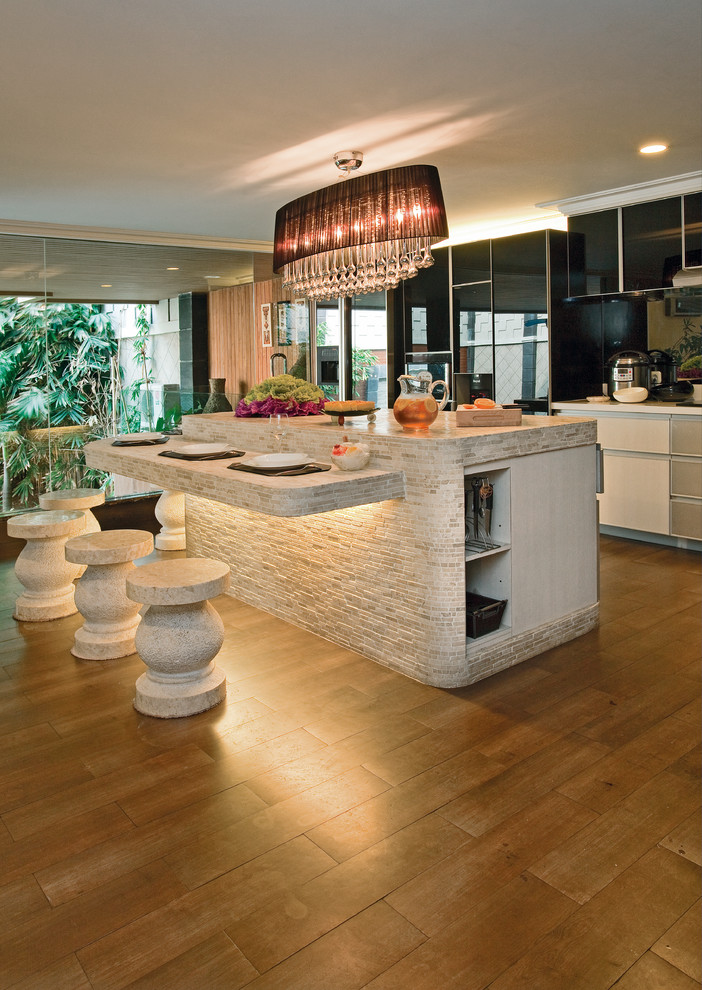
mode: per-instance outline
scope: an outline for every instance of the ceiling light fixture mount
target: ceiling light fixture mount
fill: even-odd
[[[394,288],[403,280],[417,275],[420,269],[433,265],[431,246],[449,236],[446,214],[437,168],[430,165],[411,165],[355,177],[301,197],[278,210],[275,227],[273,271],[283,275],[283,285],[291,288],[295,294],[319,299],[342,297]],[[337,167],[347,172],[360,166],[359,152],[339,152],[333,157]]]
[[[359,151],[354,151],[344,150],[334,154],[333,159],[334,163],[346,179],[351,172],[359,169],[363,162],[363,153]]]

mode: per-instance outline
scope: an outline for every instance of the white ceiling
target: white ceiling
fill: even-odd
[[[315,0],[2,0],[0,219],[193,234],[270,242],[276,209],[292,198],[337,180],[331,155],[344,147],[363,150],[366,172],[417,161],[439,166],[452,236],[477,226],[545,215],[536,204],[697,171],[702,165],[700,122],[702,7],[696,0]],[[656,158],[638,155],[638,145],[656,139],[670,144],[670,151]]]

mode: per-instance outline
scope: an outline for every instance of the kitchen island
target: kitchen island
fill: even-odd
[[[232,569],[231,595],[325,638],[337,646],[346,647],[423,682],[448,689],[469,684],[587,632],[598,622],[595,423],[578,418],[525,416],[521,426],[460,428],[453,413],[443,413],[425,434],[405,433],[386,409],[372,423],[357,417],[341,427],[328,416],[291,418],[285,449],[305,452],[312,459],[329,463],[332,446],[345,434],[352,441],[368,443],[372,456],[368,468],[358,472],[332,471],[298,477],[265,477],[227,469],[227,461],[190,462],[160,457],[160,447],[113,447],[108,438],[85,446],[88,465],[185,492],[187,553],[224,560]],[[185,417],[183,440],[226,442],[247,453],[271,451],[273,442],[265,419],[236,419],[231,413]],[[466,523],[475,479],[488,480],[494,491],[489,549],[466,544]],[[476,638],[467,637],[466,593],[506,602],[498,628]]]

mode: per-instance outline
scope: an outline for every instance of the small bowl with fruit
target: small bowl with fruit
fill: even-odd
[[[334,446],[331,453],[331,462],[342,470],[349,471],[356,471],[365,468],[368,464],[370,460],[370,452],[367,446],[363,444],[350,442],[345,435],[341,442]]]

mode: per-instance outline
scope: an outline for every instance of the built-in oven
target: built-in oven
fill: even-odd
[[[432,376],[432,381],[445,381],[449,394],[449,402],[451,398],[452,378],[452,352],[405,352],[405,373],[411,375],[425,370],[430,372]],[[438,402],[443,396],[443,389],[437,388],[433,393]],[[446,407],[450,408],[448,401]]]
[[[476,398],[487,398],[494,399],[494,388],[493,375],[486,373],[455,373],[453,377],[453,394],[455,409],[464,404],[473,404]]]

